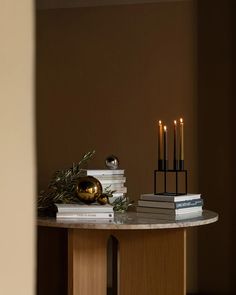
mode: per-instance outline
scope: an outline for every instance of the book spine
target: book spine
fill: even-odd
[[[145,207],[158,208],[162,208],[175,209],[175,203],[173,202],[164,202],[150,201],[142,200],[138,200],[138,206]]]
[[[85,175],[97,177],[96,176],[100,177],[99,176],[117,175],[122,175],[124,174],[124,170],[117,170],[113,169],[115,170],[85,170],[81,171],[81,175]]]
[[[126,182],[118,181],[111,181],[113,180],[109,181],[102,181],[97,178],[100,182],[102,185],[103,186],[114,186],[123,187],[125,183]]]
[[[99,177],[95,177],[102,183],[100,184],[112,185],[116,184],[117,185],[122,185],[124,184],[126,180],[124,179],[103,179]]]
[[[199,206],[203,206],[203,199],[197,199],[195,200],[188,201],[176,202],[175,204],[175,208],[177,209],[184,208],[195,207]]]
[[[114,213],[94,213],[90,212],[92,213],[57,213],[56,217],[58,218],[67,219],[72,219],[76,218],[80,219],[91,219],[89,218],[96,219],[110,219],[114,218]]]
[[[126,177],[122,175],[97,175],[96,178],[101,181],[105,181],[114,182],[112,181],[120,182],[124,182],[126,181]]]
[[[178,209],[169,209],[153,207],[138,207],[136,208],[137,212],[154,213],[160,213],[174,215],[190,213],[202,211],[202,207],[201,206],[197,206],[197,207],[184,208]]]
[[[98,213],[113,213],[113,207],[112,209],[108,208],[96,208],[92,209],[94,208],[88,209],[90,208],[86,209],[88,208],[85,209],[81,208],[74,208],[76,209],[70,208],[72,209],[59,209],[58,212],[59,214],[63,213],[61,214],[81,214]]]
[[[122,194],[127,193],[127,187],[115,187],[111,186],[113,187],[108,186],[108,188],[106,185],[104,188],[103,186],[103,191],[105,194],[106,190],[106,189],[111,190],[113,191],[114,189],[115,193],[120,193]]]

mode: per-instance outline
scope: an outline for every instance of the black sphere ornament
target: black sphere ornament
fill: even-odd
[[[95,202],[100,196],[102,193],[102,186],[100,182],[94,177],[90,176],[84,176],[86,177],[81,177],[78,179],[77,186],[77,195],[80,201],[81,201],[88,204]]]
[[[111,155],[107,157],[105,161],[105,163],[107,167],[107,168],[112,169],[117,169],[119,166],[119,161],[117,157],[113,155]]]

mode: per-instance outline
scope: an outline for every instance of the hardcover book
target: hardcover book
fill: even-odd
[[[139,207],[139,206],[136,208],[137,212],[150,213],[156,213],[172,215],[188,214],[189,213],[202,212],[202,206],[192,207],[176,209],[169,209],[161,208],[143,207]]]
[[[164,195],[146,194],[141,194],[140,199],[142,200],[159,201],[175,202],[189,200],[197,199],[201,198],[201,194],[190,194],[174,196],[170,195]]]
[[[126,178],[127,177],[123,176],[123,174],[119,174],[115,175],[96,175],[96,177],[99,181],[104,182],[102,181],[107,182],[123,182],[123,184],[126,180]]]
[[[189,200],[172,202],[162,201],[154,201],[142,200],[138,200],[138,206],[149,207],[165,208],[172,209],[186,208],[190,207],[203,206],[203,199],[199,198],[200,199],[195,199]]]
[[[111,190],[116,192],[117,193],[123,193],[123,194],[127,193],[127,187],[118,185],[102,185],[103,188],[103,192],[106,192],[106,190]]]
[[[125,181],[125,179],[120,180],[118,179],[110,179],[104,180],[98,177],[96,177],[100,182],[102,185],[120,185],[120,186],[124,185]]]
[[[113,206],[109,204],[101,205],[96,203],[94,204],[86,204],[80,203],[82,204],[55,204],[59,213],[112,213],[113,211]]]
[[[58,212],[56,216],[59,219],[112,219],[114,218],[114,214],[113,212],[107,213],[109,212],[85,212],[81,213],[75,212],[64,212],[60,213]]]
[[[97,176],[102,175],[100,176],[105,175],[123,175],[124,173],[124,169],[112,169],[114,170],[110,169],[81,169],[81,175],[85,175],[84,176],[88,175],[96,177]]]

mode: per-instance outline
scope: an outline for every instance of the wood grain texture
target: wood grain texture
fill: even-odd
[[[119,242],[118,259],[118,295],[131,295],[129,294],[141,295],[145,294],[152,295],[186,295],[186,230],[182,229],[134,231],[110,231],[69,229],[69,244],[68,248],[69,262],[69,279],[69,295],[80,295],[84,294],[95,295],[105,295],[107,291],[107,242],[110,235],[115,236]]]
[[[105,295],[107,291],[107,248],[108,232],[101,231],[97,230],[72,230],[74,229],[68,231],[68,263],[68,294],[71,295]]]
[[[186,295],[186,229],[179,229],[177,230],[130,231],[116,232],[115,235],[119,241],[119,251],[118,256],[119,262],[119,278],[118,282],[119,290],[118,295],[128,295],[132,294],[141,295],[145,294],[152,295],[160,294],[161,295]]]

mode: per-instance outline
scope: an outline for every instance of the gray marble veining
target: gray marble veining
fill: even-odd
[[[136,212],[118,213],[115,214],[114,220],[102,220],[88,219],[84,220],[74,219],[67,220],[63,219],[58,219],[51,217],[40,217],[37,222],[38,226],[50,227],[67,228],[89,229],[118,230],[128,230],[157,229],[180,228],[184,228],[205,225],[218,221],[218,214],[214,212],[206,210],[203,210],[202,215],[198,217],[189,219],[184,219],[180,221],[172,220],[166,220],[154,218],[142,218],[138,217]]]

